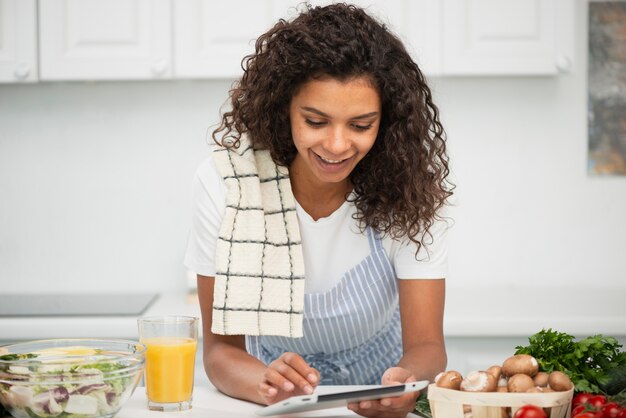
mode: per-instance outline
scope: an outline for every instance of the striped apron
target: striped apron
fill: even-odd
[[[362,385],[379,384],[384,370],[396,365],[402,356],[402,342],[397,283],[393,268],[378,238],[371,228],[366,229],[371,254],[344,275],[335,287],[324,293],[305,293],[304,307],[303,338],[293,338],[278,336],[246,336],[246,347],[248,352],[268,365],[286,351],[300,354],[309,365],[321,373],[321,385]]]

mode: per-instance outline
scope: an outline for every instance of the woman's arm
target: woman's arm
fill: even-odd
[[[398,364],[399,367],[409,370],[418,380],[427,380],[432,381],[437,374],[445,369],[447,362],[443,332],[443,319],[445,299],[445,279],[435,279],[429,280],[425,279],[409,280],[398,280],[402,330],[403,356]]]
[[[396,367],[392,367],[386,370],[381,379],[382,385],[389,385],[421,380],[433,381],[435,376],[446,368],[447,361],[443,332],[443,317],[445,294],[445,279],[423,280],[398,279],[402,331],[403,355]],[[366,401],[350,404],[348,408],[365,417],[390,418],[400,418],[405,416],[414,409],[418,393],[410,393],[394,398],[388,398],[377,401]]]
[[[198,295],[201,310],[203,337],[203,358],[205,371],[210,380],[217,389],[230,396],[258,403],[263,403],[261,398],[257,391],[258,384],[261,380],[266,367],[262,362],[247,353],[245,347],[245,336],[239,335],[231,336],[219,335],[211,333],[214,278],[198,275],[197,283]]]
[[[218,335],[211,332],[214,283],[214,277],[209,277],[198,275],[197,286],[202,318],[203,342],[203,355],[204,367],[208,377],[217,389],[229,396],[262,404],[269,404],[294,395],[301,395],[312,392],[319,379],[319,374],[316,370],[309,367],[300,356],[294,353],[286,353],[268,366],[246,352],[244,335]],[[308,381],[302,377],[311,375],[315,376]]]

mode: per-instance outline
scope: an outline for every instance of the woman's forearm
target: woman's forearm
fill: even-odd
[[[260,361],[239,348],[225,343],[215,343],[209,349],[204,352],[204,367],[207,375],[214,386],[219,390],[229,396],[257,403],[264,403],[261,397],[258,393],[258,386],[262,379],[266,366]]]
[[[405,352],[397,366],[410,370],[418,380],[428,380],[432,382],[437,374],[445,370],[447,363],[447,358],[444,344],[433,342],[426,342],[415,346],[411,349]]]

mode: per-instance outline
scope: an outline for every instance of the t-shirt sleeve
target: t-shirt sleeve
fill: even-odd
[[[191,223],[186,252],[184,258],[184,265],[192,272],[205,276],[215,276],[215,252],[218,235],[226,204],[226,187],[222,178],[219,174],[212,157],[210,156],[199,165],[192,183],[192,200]]]
[[[449,219],[444,218],[440,220],[436,220],[430,229],[430,235],[426,234],[422,241],[424,241],[416,257],[417,244],[411,241],[407,238],[392,243],[391,258],[398,279],[433,279],[446,278],[448,271],[448,234],[452,221]]]

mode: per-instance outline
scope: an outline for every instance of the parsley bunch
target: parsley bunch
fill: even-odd
[[[611,377],[613,369],[623,369],[626,365],[626,352],[619,351],[622,346],[614,337],[599,335],[587,337],[579,341],[575,341],[574,337],[568,334],[545,329],[529,337],[529,346],[517,346],[515,354],[528,354],[536,358],[539,364],[540,370],[548,373],[557,370],[566,373],[575,385],[575,391],[599,393],[611,383]]]

